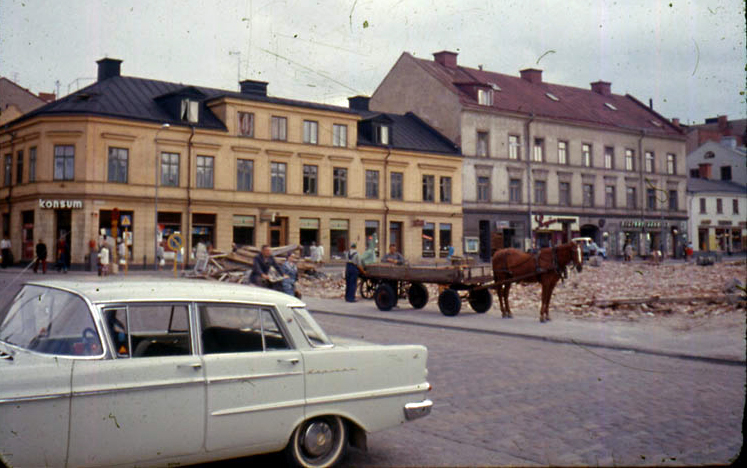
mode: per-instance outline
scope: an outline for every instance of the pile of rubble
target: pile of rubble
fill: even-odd
[[[211,279],[230,282],[241,282],[251,271],[256,256],[260,254],[260,249],[253,246],[245,246],[230,252],[224,252],[216,250],[209,252],[205,258],[197,260],[194,269],[188,271],[184,274],[189,277]],[[312,277],[317,275],[317,266],[312,262],[300,256],[301,247],[297,243],[284,246],[271,248],[271,252],[277,263],[282,265],[288,256],[295,252],[299,257],[298,265],[299,277],[308,276]]]

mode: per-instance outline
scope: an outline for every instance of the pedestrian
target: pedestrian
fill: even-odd
[[[633,249],[632,244],[628,241],[626,241],[624,248],[624,260],[628,262],[633,260],[632,259],[633,253]]]
[[[447,251],[447,261],[450,262],[451,262],[451,260],[454,255],[455,250],[453,246],[454,245],[448,244]]]
[[[361,267],[360,257],[356,249],[356,244],[352,243],[350,248],[345,254],[346,261],[345,276],[346,283],[345,300],[348,302],[356,302],[355,296],[357,285],[358,275],[362,268]]]
[[[686,261],[689,263],[693,255],[694,251],[692,242],[688,242],[687,247],[686,245],[685,251]]]
[[[165,264],[165,254],[163,244],[161,241],[158,245],[156,254],[157,258],[157,267],[159,271]]]
[[[118,239],[117,253],[119,258],[119,264],[123,266],[123,271],[127,263],[127,248],[125,244],[122,239]]]
[[[295,284],[298,278],[297,257],[295,254],[290,254],[287,258],[285,262],[281,267],[281,271],[283,275],[282,284],[283,292],[294,297],[295,293]]]
[[[6,234],[5,235],[1,241],[0,239],[0,249],[2,260],[2,268],[6,268],[12,265],[13,262],[12,259],[11,242]]]
[[[270,287],[270,268],[274,268],[276,272],[282,275],[282,271],[272,255],[269,245],[264,244],[261,248],[261,253],[255,257],[250,277],[250,282],[258,286]]]
[[[43,274],[46,274],[47,270],[47,247],[45,243],[40,238],[35,248],[36,254],[36,258],[34,264],[33,270],[36,275],[38,267],[41,262]]]
[[[100,276],[107,276],[109,272],[110,254],[109,249],[106,243],[101,246],[99,253],[100,272]]]
[[[402,265],[404,262],[404,258],[398,251],[397,253],[396,244],[390,244],[388,253],[382,257],[382,263],[390,263],[398,265]]]

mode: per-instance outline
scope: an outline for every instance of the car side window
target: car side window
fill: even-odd
[[[117,307],[106,309],[104,313],[105,320],[112,338],[117,357],[124,358],[131,358],[186,355],[192,354],[192,347],[189,320],[189,312],[186,304],[168,304],[132,304],[125,307]]]
[[[202,344],[204,354],[259,352],[274,350],[290,349],[288,342],[274,318],[272,311],[269,307],[236,304],[199,304],[198,308],[200,320]]]

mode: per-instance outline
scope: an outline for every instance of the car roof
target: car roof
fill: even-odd
[[[87,298],[93,303],[114,302],[157,301],[234,301],[303,306],[303,302],[294,297],[269,289],[234,283],[227,283],[199,280],[177,279],[154,279],[150,281],[120,279],[114,280],[55,280],[29,281],[28,284],[68,290],[79,294]]]

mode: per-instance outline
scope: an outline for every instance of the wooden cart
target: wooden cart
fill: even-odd
[[[460,312],[462,301],[467,301],[475,312],[483,313],[490,309],[492,302],[492,296],[489,290],[493,279],[493,273],[490,265],[476,266],[458,265],[438,267],[414,267],[405,265],[373,264],[365,267],[365,274],[361,275],[360,293],[365,298],[373,298],[378,308],[383,311],[391,310],[396,304],[399,298],[407,298],[412,306],[417,309],[424,307],[428,301],[428,291],[424,284],[430,283],[439,285],[438,305],[441,312],[448,316],[455,316]]]

